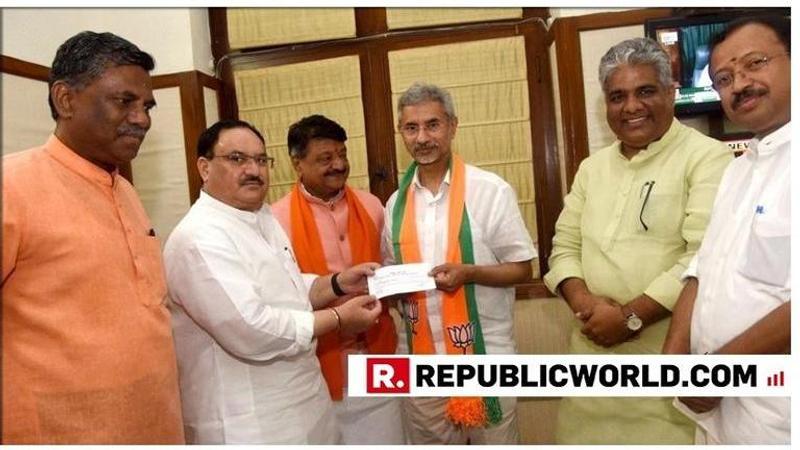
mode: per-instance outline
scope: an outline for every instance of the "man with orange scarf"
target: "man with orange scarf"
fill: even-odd
[[[451,95],[437,86],[417,83],[411,86],[398,100],[398,127],[406,147],[414,161],[403,176],[398,189],[387,202],[383,240],[386,264],[425,262],[434,265],[431,275],[435,278],[437,289],[408,296],[400,303],[405,325],[399,332],[399,353],[422,354],[513,354],[515,350],[512,334],[514,291],[513,285],[531,278],[531,262],[536,252],[519,210],[515,193],[509,184],[496,175],[465,163],[450,150],[458,123]],[[517,444],[516,398],[430,398],[409,397],[402,399],[407,438],[413,444]]]
[[[346,183],[349,173],[345,131],[338,123],[321,115],[312,115],[297,122],[289,128],[288,137],[289,154],[299,179],[291,191],[284,197],[272,205],[275,216],[289,236],[302,272],[323,275],[341,271],[360,262],[380,262],[380,232],[383,226],[383,208],[377,197],[365,191],[350,188]],[[320,336],[317,353],[328,388],[336,408],[344,444],[404,444],[399,400],[390,398],[347,398],[347,355],[355,353],[394,354],[396,347],[396,333],[392,319],[386,307],[375,325],[364,334],[350,335],[337,331]]]

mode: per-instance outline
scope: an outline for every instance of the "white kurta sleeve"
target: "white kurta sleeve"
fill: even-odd
[[[697,274],[698,258],[697,254],[695,254],[688,265],[686,270],[682,273],[681,277],[681,281],[685,282],[690,278],[697,278],[698,276]]]
[[[314,283],[320,276],[316,274],[310,274],[304,273],[302,274],[301,274],[303,281],[306,287],[306,289],[310,291],[311,288]]]
[[[227,351],[240,358],[259,361],[292,356],[310,349],[313,337],[314,316],[312,311],[280,306],[290,304],[285,297],[299,294],[262,285],[245,265],[232,242],[220,233],[213,236],[207,235],[200,239],[187,239],[182,245],[165,255],[165,259],[170,295],[173,301],[184,309],[189,316]],[[288,277],[289,273],[274,275]]]
[[[538,257],[518,205],[516,194],[511,186],[505,183],[497,188],[495,197],[492,205],[493,211],[490,216],[490,223],[487,228],[487,234],[486,239],[490,247],[499,261],[503,263],[527,261]]]

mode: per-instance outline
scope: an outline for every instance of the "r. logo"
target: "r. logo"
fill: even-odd
[[[366,363],[367,375],[367,393],[374,393],[397,394],[410,392],[410,366],[408,358],[368,358]]]

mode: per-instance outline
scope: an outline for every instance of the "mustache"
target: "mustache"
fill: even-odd
[[[240,185],[243,185],[247,184],[251,182],[257,182],[258,184],[263,186],[265,183],[263,179],[259,176],[253,175],[249,175],[240,180]]]
[[[414,147],[414,151],[425,150],[435,150],[439,146],[435,144],[416,144]]]
[[[737,109],[742,102],[754,97],[760,96],[766,94],[766,89],[758,89],[751,87],[747,87],[741,91],[734,94],[732,105],[732,109]]]
[[[341,169],[343,170],[331,170],[324,173],[324,176],[329,176],[338,175],[345,176],[349,170],[345,169]]]
[[[137,138],[141,140],[144,138],[148,130],[144,128],[136,126],[126,125],[118,128],[117,133],[120,136],[128,136]]]

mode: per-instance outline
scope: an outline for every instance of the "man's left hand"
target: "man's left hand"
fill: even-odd
[[[341,272],[336,280],[343,291],[348,294],[364,294],[368,292],[367,277],[374,275],[375,270],[381,267],[381,264],[373,262],[368,262],[353,266]]]
[[[433,268],[429,274],[430,276],[434,277],[437,289],[448,292],[452,292],[456,290],[466,283],[470,281],[471,277],[471,272],[474,268],[474,265],[451,263],[445,263]]]
[[[627,328],[624,315],[620,306],[602,302],[597,302],[589,313],[583,313],[581,318],[584,322],[581,332],[596,344],[605,347],[610,347],[625,341],[634,333]]]

